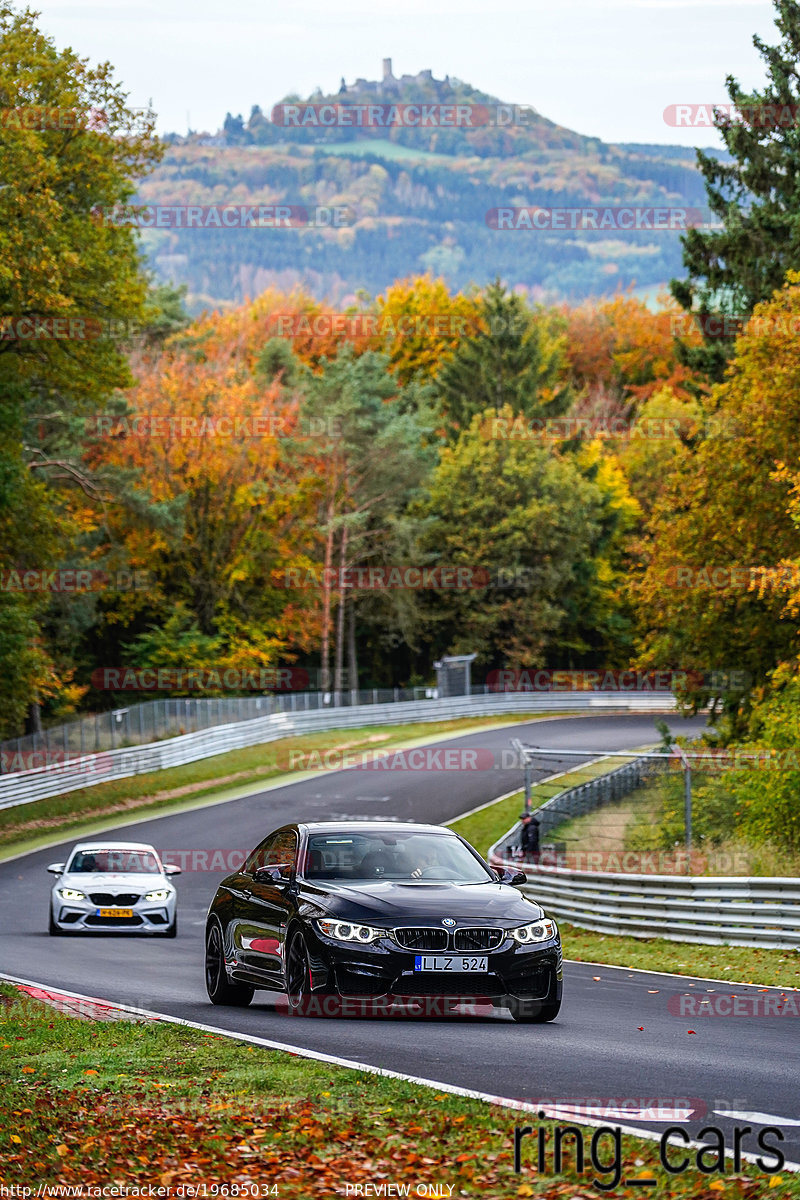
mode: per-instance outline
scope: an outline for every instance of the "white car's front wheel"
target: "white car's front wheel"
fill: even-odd
[[[49,920],[48,931],[51,936],[63,936],[64,931],[60,928],[59,928],[55,922],[53,914],[52,902],[49,909]]]

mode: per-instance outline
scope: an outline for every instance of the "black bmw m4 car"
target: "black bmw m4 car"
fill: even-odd
[[[517,1021],[546,1022],[558,1016],[562,992],[562,954],[558,927],[535,902],[514,889],[526,879],[522,873],[494,871],[458,834],[438,826],[384,822],[318,822],[287,825],[270,834],[248,857],[240,870],[223,879],[209,908],[206,926],[206,986],[214,1004],[247,1005],[257,988],[280,993],[293,1014],[345,1012],[345,999],[395,1002],[436,998],[450,1007],[468,997],[507,1007]]]

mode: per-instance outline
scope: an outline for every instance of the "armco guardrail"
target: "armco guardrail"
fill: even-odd
[[[630,693],[566,693],[550,694],[512,693],[353,706],[292,713],[282,712],[238,723],[228,724],[148,744],[131,746],[20,772],[0,776],[0,808],[11,807],[116,779],[178,766],[235,749],[261,744],[306,732],[371,725],[388,725],[432,721],[471,716],[501,716],[515,713],[617,711],[659,712],[675,708],[675,699],[670,694]]]
[[[521,890],[542,904],[548,913],[581,928],[612,934],[706,944],[800,949],[800,878],[759,877],[714,877],[603,873],[520,862],[508,856],[509,847],[515,841],[518,825],[490,848],[489,859],[493,865],[524,869],[529,881]],[[569,817],[582,814],[614,798],[612,786],[606,791],[604,800],[592,801],[585,784],[559,794],[536,811],[544,834]],[[628,772],[628,784],[634,779],[641,759],[595,781]]]

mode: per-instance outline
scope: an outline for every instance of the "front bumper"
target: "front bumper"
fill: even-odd
[[[508,998],[545,999],[555,994],[556,985],[562,978],[562,951],[559,937],[533,945],[520,945],[508,938],[495,950],[480,954],[487,959],[487,972],[427,972],[415,970],[415,958],[419,951],[401,949],[389,938],[383,938],[368,947],[343,944],[319,937],[311,956],[313,991],[337,991],[341,996],[384,997],[478,997],[500,1000]]]
[[[53,921],[57,928],[65,932],[104,932],[156,934],[167,930],[175,920],[176,898],[163,902],[151,902],[141,901],[129,907],[133,916],[98,916],[98,905],[85,901],[65,901],[60,896],[51,899]]]

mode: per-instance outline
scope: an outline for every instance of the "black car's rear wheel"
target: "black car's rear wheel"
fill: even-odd
[[[522,1023],[544,1023],[552,1021],[558,1016],[562,1001],[562,981],[556,981],[545,1000],[536,1000],[509,998],[509,1009],[515,1021]]]
[[[205,970],[207,994],[214,1005],[245,1006],[251,1002],[255,990],[250,986],[230,983],[226,973],[224,959],[222,932],[219,922],[215,919],[209,924],[206,935]]]

